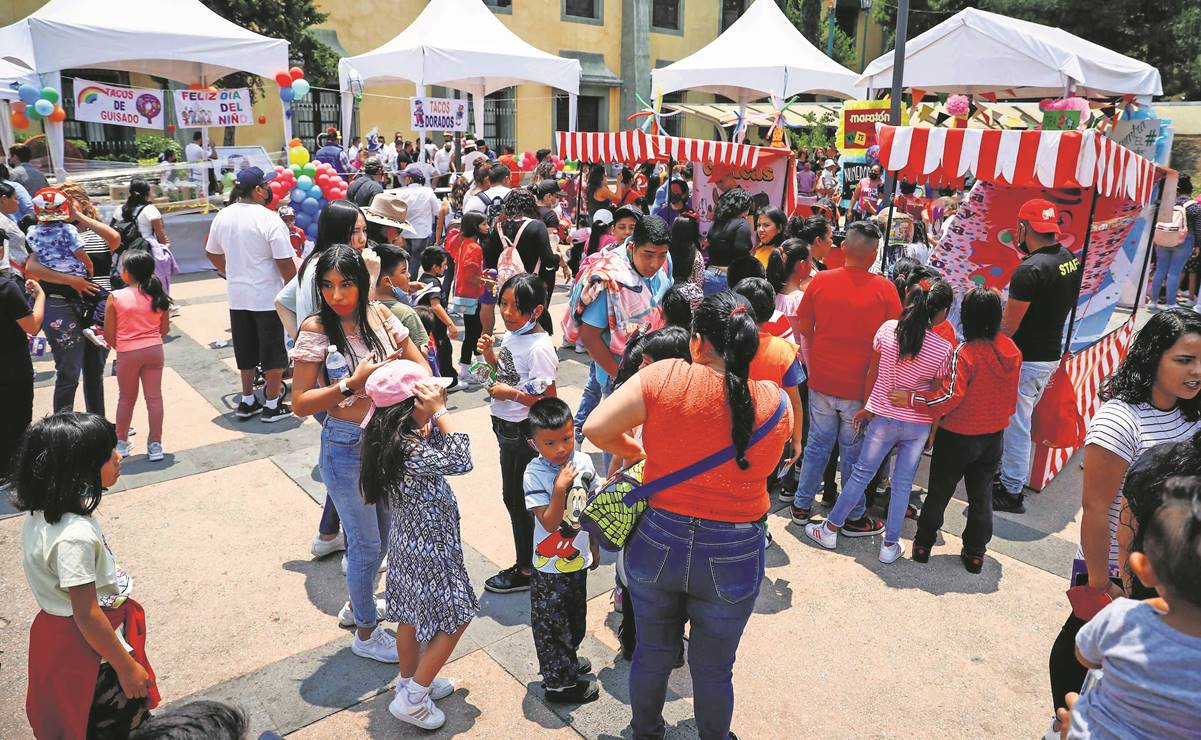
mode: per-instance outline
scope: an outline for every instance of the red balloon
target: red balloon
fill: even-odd
[[[291,67],[288,73],[292,81],[304,78],[304,71],[299,67]]]
[[[293,80],[288,71],[281,71],[276,74],[274,78],[277,83],[280,87],[290,87]]]
[[[281,165],[277,165],[273,168],[275,172],[280,173],[284,172],[285,168]]]
[[[331,179],[329,175],[324,172],[316,177],[316,183],[324,189],[329,187],[331,183]]]
[[[258,118],[258,122],[260,125],[268,123],[267,122],[267,117],[264,115],[260,115]]]

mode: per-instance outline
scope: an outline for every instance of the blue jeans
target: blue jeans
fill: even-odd
[[[1031,435],[1031,416],[1045,389],[1051,375],[1059,365],[1059,361],[1041,362],[1023,362],[1021,367],[1017,406],[1004,435],[1003,456],[1000,468],[1000,480],[1007,493],[1018,495],[1029,478],[1032,446]]]
[[[723,291],[728,288],[728,284],[727,275],[723,272],[710,268],[706,268],[704,272],[703,293],[706,297]]]
[[[340,517],[347,548],[347,586],[356,624],[360,629],[376,625],[375,589],[391,517],[385,502],[371,505],[364,502],[359,490],[361,428],[357,424],[329,416],[324,423],[321,436],[320,467],[323,481]]]
[[[826,520],[839,528],[845,524],[850,513],[864,505],[866,487],[874,477],[886,455],[895,448],[897,452],[895,466],[891,477],[893,494],[890,498],[884,537],[885,542],[896,543],[899,539],[909,499],[908,494],[931,428],[930,424],[903,421],[877,415],[868,425],[849,483],[844,484],[842,492]]]
[[[1161,289],[1166,279],[1167,286],[1166,307],[1177,307],[1177,294],[1179,289],[1181,272],[1192,252],[1192,239],[1188,238],[1184,243],[1175,247],[1168,247],[1156,246],[1156,265],[1151,288],[1151,302],[1156,304]]]
[[[55,382],[52,407],[54,413],[73,410],[76,393],[82,374],[85,408],[87,412],[105,416],[103,377],[108,351],[93,344],[83,336],[82,331],[94,324],[84,301],[56,296],[46,296],[43,325],[55,364]]]
[[[739,642],[752,611],[764,572],[765,525],[761,523],[728,523],[682,516],[650,508],[642,516],[625,551],[625,565],[637,626],[637,643],[629,676],[634,739],[664,738],[665,728],[662,712],[668,680],[680,648],[685,620],[691,623],[688,659],[692,679],[698,736],[703,740],[725,740],[728,736],[734,702],[731,674]]]
[[[862,401],[841,398],[819,392],[810,387],[808,409],[810,425],[793,505],[802,509],[811,509],[836,441],[840,450],[840,464],[843,486],[847,485],[851,478],[852,470],[859,456],[862,439],[855,431],[852,423],[853,417],[863,406]],[[857,502],[850,519],[860,519],[866,511],[865,501],[861,499]]]
[[[577,412],[574,418],[574,425],[577,432],[577,436],[582,435],[582,428],[590,414],[600,402],[602,395],[602,388],[597,378],[595,361],[590,365],[588,380],[583,391]]]

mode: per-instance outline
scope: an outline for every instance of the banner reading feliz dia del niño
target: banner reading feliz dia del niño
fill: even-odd
[[[247,88],[214,90],[174,90],[174,100],[178,126],[182,128],[198,128],[251,125],[255,121],[250,94]]]
[[[161,130],[163,126],[164,92],[160,90],[119,87],[77,78],[74,82],[75,96],[74,117],[76,121],[99,123]]]

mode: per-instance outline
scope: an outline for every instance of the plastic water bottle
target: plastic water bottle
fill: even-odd
[[[335,345],[330,345],[327,350],[327,355],[325,361],[325,367],[328,380],[331,385],[335,384],[344,378],[349,377],[350,373],[347,361]]]

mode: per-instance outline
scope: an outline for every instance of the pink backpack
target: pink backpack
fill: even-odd
[[[497,286],[503,286],[510,278],[527,272],[516,247],[525,229],[534,220],[526,217],[522,222],[516,234],[512,240],[507,237],[502,227],[500,231],[500,237],[503,247],[497,263]]]

